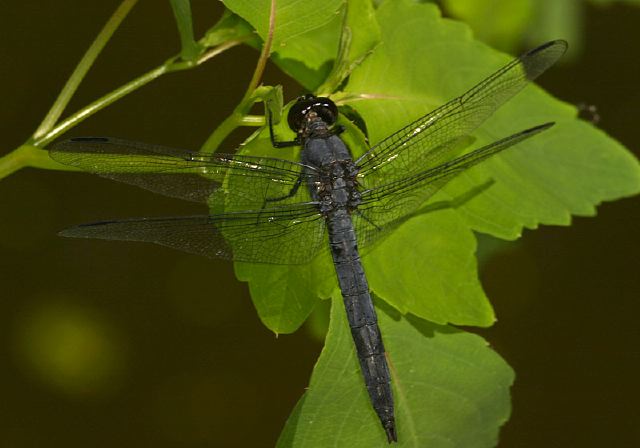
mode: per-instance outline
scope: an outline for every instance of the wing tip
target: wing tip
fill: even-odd
[[[526,52],[524,56],[531,56],[544,51],[552,47],[555,47],[555,49],[560,50],[558,57],[565,53],[568,48],[568,42],[563,39],[555,39],[542,44]]]
[[[557,39],[545,43],[525,53],[519,58],[523,66],[526,77],[530,81],[535,79],[561,58],[568,49],[568,41],[561,39]]]
[[[541,132],[548,129],[552,127],[557,123],[553,122],[547,122],[540,125],[535,126],[524,131],[523,130],[523,134],[531,134]]]
[[[76,226],[74,227],[67,228],[62,230],[57,233],[57,236],[67,238],[79,238],[83,236],[77,234],[77,226]]]
[[[568,48],[568,43],[566,40],[562,39],[556,39],[552,40],[542,44],[536,48],[531,51],[534,52],[542,51],[548,48],[553,46],[564,49]]]
[[[83,224],[81,224],[71,227],[62,230],[57,233],[58,236],[69,238],[96,238],[90,233],[97,227],[101,227],[112,224],[117,222],[112,220],[109,221],[105,220],[106,221],[101,221]]]

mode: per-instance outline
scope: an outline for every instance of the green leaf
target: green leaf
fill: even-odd
[[[509,388],[515,376],[507,364],[478,336],[412,318],[401,317],[398,313],[379,303],[378,314],[392,374],[396,411],[399,446],[424,447],[494,447],[497,442],[498,429],[507,419],[510,413]],[[332,305],[331,322],[324,349],[314,369],[309,387],[289,418],[277,444],[278,448],[301,447],[388,447],[385,434],[370,404],[356,357],[342,302],[336,298]]]
[[[201,40],[201,44],[207,47],[213,47],[234,39],[247,39],[246,43],[255,47],[260,45],[259,39],[255,36],[254,31],[250,24],[237,15],[232,13],[226,9],[220,20],[211,28],[207,31]],[[254,36],[253,39],[248,39],[249,36]]]
[[[310,90],[319,85],[329,72],[330,62],[337,54],[341,16],[344,0],[309,0],[302,2],[295,0],[277,0],[276,5],[275,27],[272,46],[273,60],[286,72],[296,79],[306,88]],[[269,16],[271,0],[223,0],[226,6],[252,25],[264,42],[268,32]]]
[[[612,200],[636,194],[640,191],[640,167],[637,161],[624,147],[590,124],[572,118],[558,120],[557,129],[553,129],[546,135],[541,135],[528,145],[532,149],[511,151],[498,159],[489,161],[486,168],[497,185],[485,194],[479,196],[460,209],[469,225],[476,230],[506,239],[513,239],[520,236],[523,227],[535,229],[541,224],[570,225],[571,215],[592,216],[596,214],[595,206],[606,200]],[[477,171],[453,184],[448,191],[454,193],[467,188],[485,176]],[[520,115],[513,123],[524,123],[524,116]]]
[[[272,57],[274,63],[280,67],[283,71],[298,81],[306,91],[314,91],[328,75],[338,52],[338,45],[340,33],[341,14],[335,14],[333,20],[325,25],[311,32],[300,35],[289,42],[287,46],[276,50]]]
[[[534,228],[541,224],[569,224],[571,215],[594,215],[597,203],[635,194],[640,191],[640,169],[635,158],[619,144],[591,125],[577,119],[576,109],[555,99],[533,85],[503,107],[476,134],[478,146],[526,128],[549,121],[558,122],[554,128],[470,170],[446,186],[442,197],[455,197],[490,179],[495,181],[493,187],[457,208],[472,229],[507,239],[513,239],[520,235],[523,228]],[[430,4],[417,4],[404,0],[384,3],[378,10],[378,19],[381,26],[383,44],[353,73],[345,91],[360,100],[349,103],[365,118],[371,142],[375,143],[409,122],[462,93],[511,59],[472,39],[470,31],[465,25],[441,18],[438,9]],[[409,264],[399,262],[398,271],[410,268]]]
[[[575,118],[575,109],[550,97],[537,87],[530,87],[503,107],[475,135],[477,147],[528,127],[549,121],[559,122],[554,128],[470,170],[446,186],[432,204],[449,204],[455,211],[432,213],[410,220],[364,259],[371,289],[400,311],[411,313],[437,323],[489,326],[495,317],[478,281],[473,230],[508,239],[516,238],[525,226],[532,228],[540,224],[569,224],[571,214],[590,215],[598,202],[636,193],[640,188],[640,171],[634,158],[614,141],[592,126]],[[507,62],[509,58],[473,40],[467,27],[459,23],[442,19],[434,6],[397,1],[392,8],[385,4],[377,11],[384,43],[352,73],[345,94],[369,98],[348,103],[365,119],[371,141],[376,142],[423,114],[463,92]],[[249,281],[258,298],[256,307],[269,313],[263,320],[273,331],[284,332],[298,327],[322,294],[300,282],[302,267],[290,268],[273,267],[275,273],[269,283],[269,291],[260,291],[260,280],[270,276],[257,268],[255,277],[245,270],[243,280]],[[274,155],[266,133],[252,143],[247,150]],[[323,266],[319,261],[313,268],[319,279],[336,276],[328,259]],[[363,151],[352,129],[348,127],[345,137],[355,154]],[[283,140],[291,137],[291,132],[283,122],[275,131]],[[298,160],[297,150],[281,150],[276,156]],[[288,302],[296,303],[297,312],[289,314],[283,307]],[[489,183],[488,187],[478,194],[468,194]],[[466,196],[471,198],[457,204],[457,199]],[[297,278],[288,280],[285,272]],[[308,276],[312,286],[316,277]],[[274,307],[265,305],[274,300]]]
[[[439,324],[449,323],[480,326],[489,326],[496,320],[493,311],[483,291],[477,276],[476,241],[473,233],[454,210],[442,210],[411,219],[403,227],[402,232],[395,232],[363,260],[370,286],[373,291],[403,313],[409,312]]]
[[[370,0],[350,0],[347,2],[346,21],[345,25],[350,29],[351,35],[351,41],[349,47],[348,58],[351,63],[360,59],[374,49],[380,43],[380,29],[377,22],[374,8]]]
[[[268,265],[241,263],[235,263],[235,269],[236,275],[239,280],[248,282],[253,303],[263,324],[275,333],[291,333],[297,330],[309,316],[320,299],[330,297],[332,292],[337,286],[334,272],[328,268],[332,266],[329,258],[319,257],[312,262],[304,265]]]
[[[350,0],[346,3],[347,7],[344,15],[338,52],[331,72],[318,89],[321,95],[335,91],[340,85],[361,62],[375,47],[379,43],[380,31],[375,18],[375,11],[370,0]]]
[[[520,40],[526,33],[536,11],[534,1],[528,0],[443,0],[443,9],[452,16],[465,22],[473,29],[475,34],[478,39],[494,47],[504,51],[511,51],[519,47]],[[545,40],[549,40],[565,36],[554,36]],[[554,3],[567,3],[556,1]]]
[[[275,27],[272,46],[272,51],[279,51],[302,35],[323,27],[328,23],[335,19],[336,14],[342,6],[345,0],[306,0],[302,2],[295,0],[276,0]],[[269,19],[271,0],[223,0],[225,6],[251,24],[261,38],[265,41],[269,30]]]
[[[304,328],[307,334],[307,335],[321,343],[324,343],[329,326],[330,320],[331,300],[321,300],[315,307],[313,311],[305,322]]]

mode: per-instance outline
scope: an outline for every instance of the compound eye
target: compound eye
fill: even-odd
[[[305,117],[311,108],[315,99],[312,95],[308,94],[298,98],[296,103],[290,108],[287,119],[289,126],[293,131],[297,133],[301,128]]]
[[[312,110],[326,123],[330,126],[334,124],[336,120],[338,112],[337,106],[329,98],[321,97],[316,97],[310,94],[308,94],[298,98],[297,102],[290,108],[288,115],[288,123],[290,128],[297,133],[303,126],[306,115]]]
[[[334,102],[328,98],[322,97],[316,97],[312,108],[325,123],[330,126],[336,122],[338,114],[338,109]]]

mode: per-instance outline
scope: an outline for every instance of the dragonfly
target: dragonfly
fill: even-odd
[[[108,178],[138,186],[157,193],[206,204],[209,213],[192,216],[153,217],[103,221],[75,226],[60,232],[67,237],[150,242],[209,257],[254,263],[305,264],[327,250],[332,257],[364,383],[372,406],[390,443],[398,441],[391,375],[374,305],[360,255],[417,213],[430,197],[459,174],[501,152],[550,128],[553,122],[536,125],[459,156],[460,144],[502,105],[557,61],[567,49],[566,41],[555,40],[528,51],[484,79],[465,93],[417,119],[368,149],[356,160],[340,136],[345,129],[336,123],[340,111],[331,99],[308,94],[298,98],[288,112],[287,121],[296,138],[290,141],[277,141],[269,118],[271,142],[275,148],[298,145],[302,148],[299,161],[248,155],[196,152],[103,137],[80,137],[57,143],[48,151],[54,160]]]

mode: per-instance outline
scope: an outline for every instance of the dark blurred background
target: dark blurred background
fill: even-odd
[[[322,343],[306,330],[277,337],[259,323],[245,285],[235,279],[231,263],[216,262],[151,245],[67,240],[56,237],[56,232],[70,225],[103,218],[192,213],[197,207],[87,175],[26,169],[0,181],[0,447],[130,447],[273,446],[290,410],[303,392]],[[500,447],[640,447],[639,399],[640,359],[639,301],[640,297],[640,197],[601,205],[596,218],[576,218],[572,227],[541,227],[484,261],[481,278],[500,320],[492,329],[479,331],[514,368],[518,376],[513,391],[513,416],[502,432]],[[47,111],[73,67],[119,1],[6,2],[0,7],[1,155],[25,141]],[[197,69],[165,76],[74,128],[69,135],[109,135],[196,149],[239,101],[254,69],[257,52],[239,46]],[[596,104],[602,118],[599,126],[638,155],[639,51],[640,8],[618,4],[604,9],[586,5],[580,52],[569,64],[551,69],[539,83],[566,102]],[[128,17],[89,74],[67,111],[73,111],[156,65],[180,50],[169,2],[141,1]],[[213,24],[223,9],[218,2],[198,0],[193,2],[197,36]],[[297,86],[269,66],[265,82],[284,84],[286,100],[300,93]],[[240,142],[243,135],[234,135],[228,145]]]

